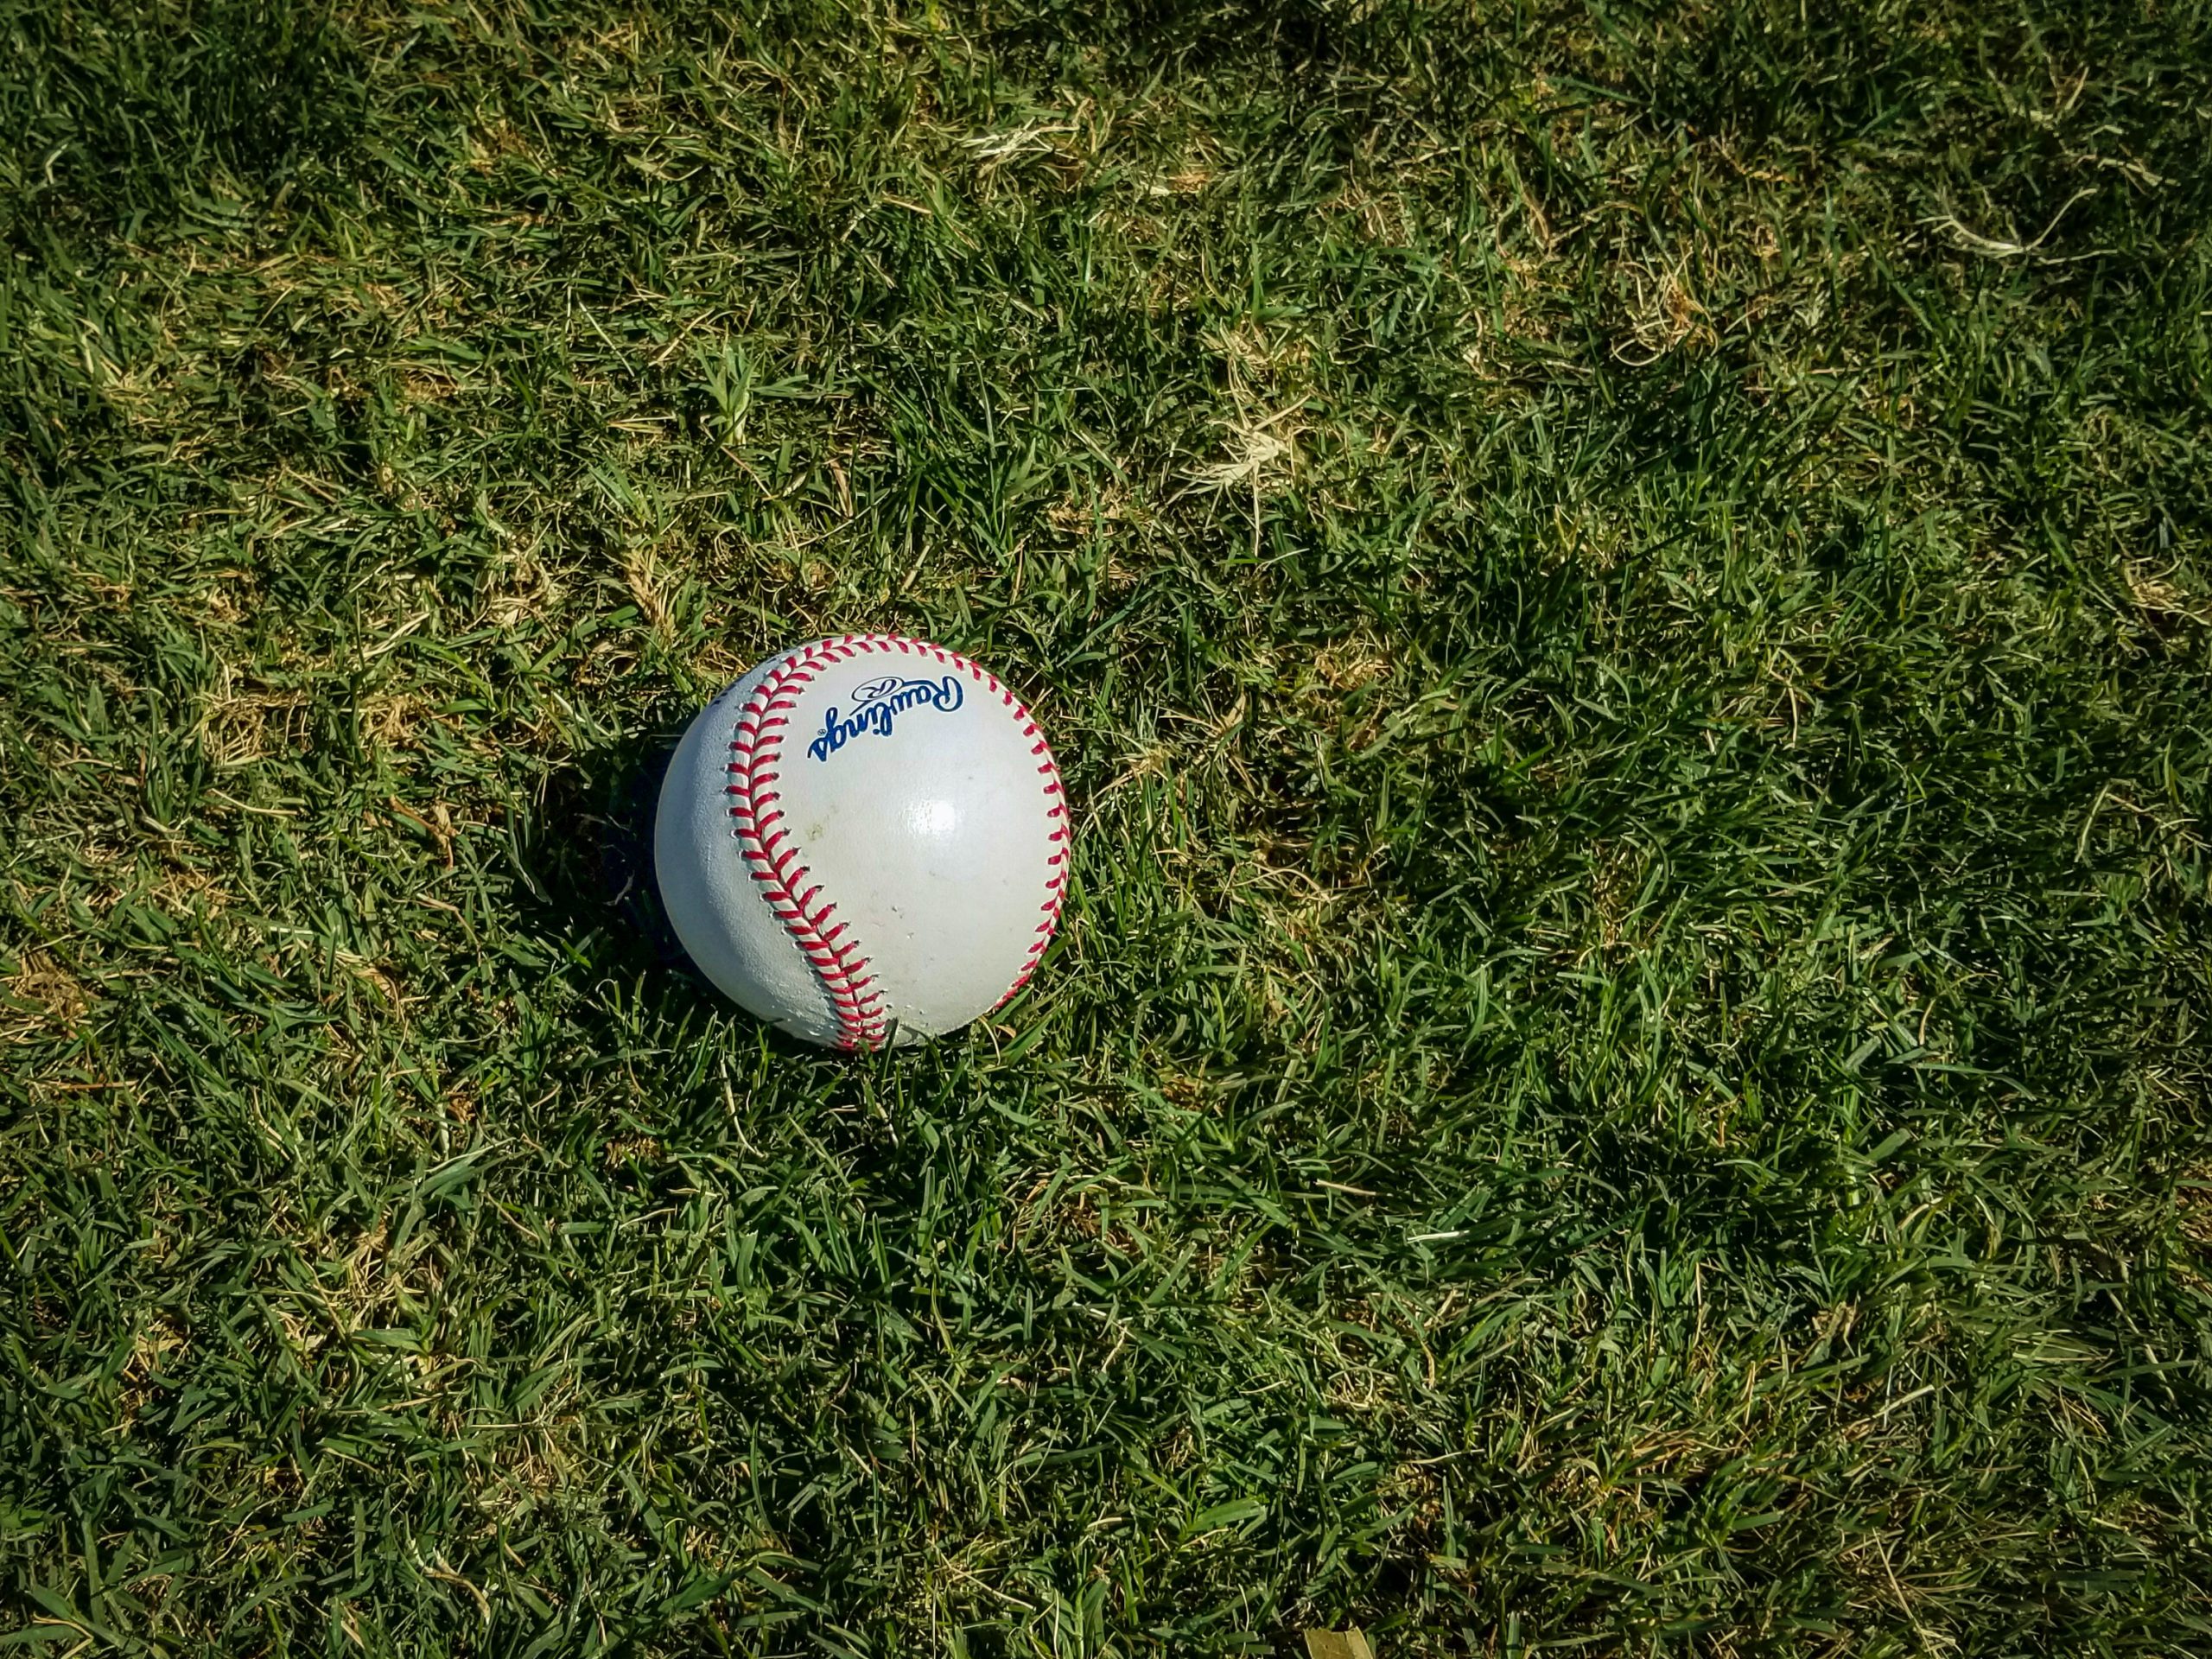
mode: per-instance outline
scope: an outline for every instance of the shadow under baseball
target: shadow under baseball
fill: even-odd
[[[693,969],[661,902],[653,866],[653,829],[659,790],[688,720],[679,719],[646,735],[582,752],[552,779],[518,837],[530,890],[524,904],[531,930],[562,938],[606,965],[673,969],[686,979],[685,995],[712,990]]]

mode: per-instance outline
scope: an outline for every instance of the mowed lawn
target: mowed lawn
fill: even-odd
[[[0,0],[0,1645],[48,1655],[1275,1655],[1311,1628],[1364,1627],[1385,1659],[1448,1655],[2162,1655],[2212,1651],[2212,14],[2200,0],[1554,0],[593,5],[582,0]],[[865,628],[928,635],[985,661],[1039,709],[1080,826],[1066,928],[1033,986],[995,1021],[911,1054],[841,1060],[764,1033],[672,955],[639,855],[657,767],[691,712],[772,647]]]

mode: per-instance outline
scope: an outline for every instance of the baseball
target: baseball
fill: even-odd
[[[770,658],[728,688],[691,722],[665,774],[654,820],[657,883],[675,931],[695,964],[726,995],[760,1018],[808,1041],[849,1051],[908,1043],[953,1030],[1005,1003],[1028,982],[1054,934],[1067,881],[1071,823],[1053,756],[1034,719],[995,675],[960,655],[925,641],[885,634],[848,634],[806,644]]]

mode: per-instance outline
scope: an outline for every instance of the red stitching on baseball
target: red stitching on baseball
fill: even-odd
[[[820,884],[796,891],[810,874],[802,863],[791,873],[799,849],[782,846],[791,831],[771,829],[784,817],[775,789],[787,713],[798,707],[798,695],[825,666],[873,652],[921,653],[961,671],[996,693],[1035,744],[1051,842],[1065,845],[1069,840],[1062,787],[1053,757],[1027,709],[995,675],[957,653],[903,636],[849,633],[817,643],[778,663],[763,678],[735,719],[728,772],[736,780],[725,791],[740,801],[728,809],[741,851],[774,912],[816,973],[839,1021],[838,1048],[873,1048],[889,1034],[872,964],[852,937],[830,902],[810,916],[804,906],[820,893]],[[1001,1007],[1024,988],[1037,969],[1057,929],[1067,883],[1065,850],[1052,855],[1041,913],[1045,916],[1015,978],[991,1010]]]
[[[753,692],[734,723],[730,772],[739,781],[732,787],[744,805],[731,811],[742,855],[775,914],[823,987],[839,1024],[837,1047],[850,1049],[874,1046],[887,1034],[879,1006],[872,1006],[848,950],[822,932],[820,919],[808,915],[804,906],[820,892],[819,883],[797,892],[809,872],[797,861],[797,848],[785,846],[790,830],[774,830],[764,841],[761,833],[783,817],[775,789],[787,713],[798,706],[797,695],[827,664],[851,654],[832,641],[786,658],[772,667]]]
[[[1026,706],[991,673],[969,659],[926,645],[919,648],[957,667],[998,695],[1027,735],[1039,739],[1032,753],[1043,760],[1036,771],[1045,780],[1039,790],[1046,798],[1049,842],[1065,845],[1068,841],[1064,789],[1053,756]],[[1039,908],[1046,918],[1038,928],[1020,969],[990,1011],[995,1013],[1014,998],[1034,975],[1057,931],[1067,887],[1065,851],[1049,858],[1045,900]]]
[[[1056,851],[1048,860],[1046,896],[1039,910],[1046,918],[1036,929],[1026,958],[1009,987],[992,1008],[994,1013],[1018,995],[1033,976],[1057,932],[1067,884],[1066,852]],[[1056,761],[1027,709],[1008,690],[1001,693],[1027,735],[1038,738],[1033,753],[1042,759],[1038,771],[1046,780],[1039,791],[1046,800],[1049,843],[1064,846],[1068,841],[1065,795]]]

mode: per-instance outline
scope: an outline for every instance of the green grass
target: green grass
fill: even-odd
[[[1269,1654],[1304,1627],[1360,1623],[1388,1658],[1442,1654],[2161,1654],[2212,1643],[2212,12],[2199,0],[1146,4],[619,6],[0,0],[0,1640],[36,1654]],[[1041,707],[1081,823],[1067,931],[1003,1027],[855,1064],[764,1036],[661,950],[632,856],[656,759],[692,709],[766,651],[827,630],[927,633],[983,658]]]

